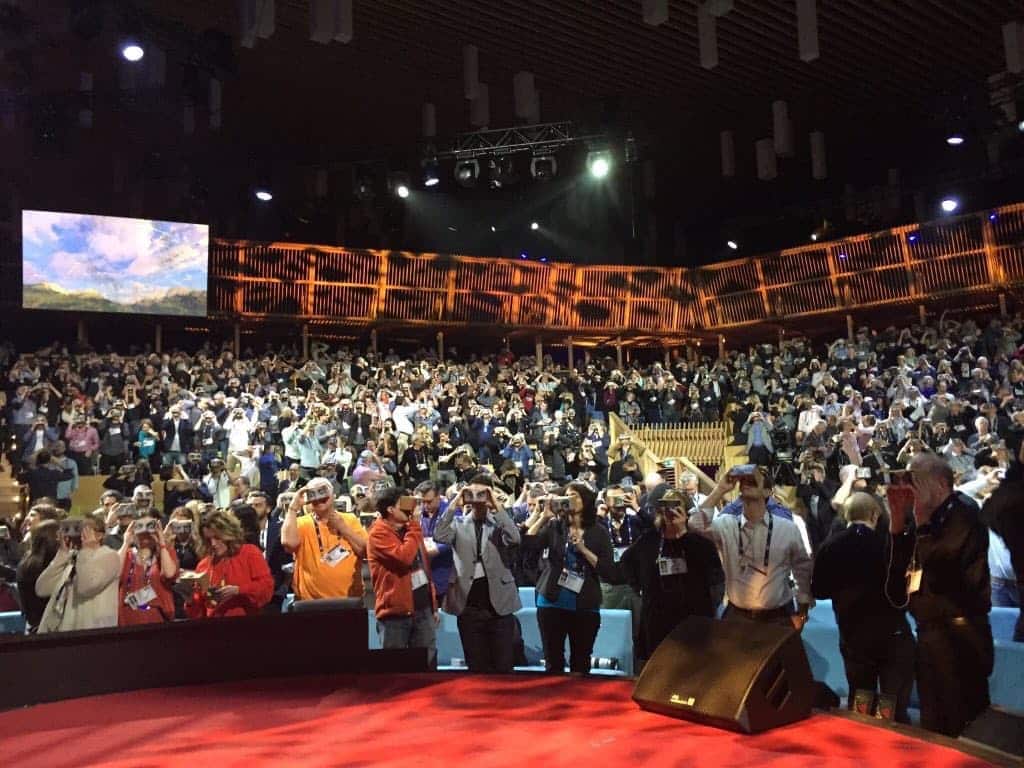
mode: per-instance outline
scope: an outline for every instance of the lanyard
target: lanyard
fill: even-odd
[[[766,570],[769,565],[769,559],[773,525],[773,517],[771,513],[767,512],[768,518],[767,529],[767,534],[764,553],[764,566]],[[739,517],[737,517],[739,557],[742,559],[744,555],[742,524]],[[751,534],[751,542],[754,537]]]
[[[618,536],[618,546],[628,546],[633,543],[632,538],[631,531],[627,517],[624,517],[617,531],[612,520],[609,516],[608,528],[614,542]]]
[[[318,517],[315,514],[311,515],[313,525],[317,540],[318,546],[321,556],[325,554],[324,546],[320,530],[320,522]],[[339,542],[340,544],[340,537]]]

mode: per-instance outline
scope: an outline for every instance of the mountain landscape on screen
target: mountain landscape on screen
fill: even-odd
[[[197,316],[206,315],[207,291],[208,229],[205,225],[38,211],[23,211],[23,308],[48,310]]]

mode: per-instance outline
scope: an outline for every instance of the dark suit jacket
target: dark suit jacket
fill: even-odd
[[[264,555],[274,579],[274,600],[282,600],[291,587],[291,575],[283,570],[284,565],[293,561],[292,555],[287,552],[281,542],[281,535],[282,519],[274,513],[268,520],[267,526],[266,549]]]
[[[180,450],[183,454],[191,452],[193,448],[194,432],[192,425],[187,418],[180,418],[177,423]],[[161,426],[161,433],[164,435],[162,447],[164,451],[171,451],[174,438],[176,425],[174,421],[166,419]]]

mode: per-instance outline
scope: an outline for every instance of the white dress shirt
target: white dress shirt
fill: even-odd
[[[796,582],[798,603],[812,604],[811,588],[812,562],[798,527],[793,522],[777,516],[771,516],[771,542],[767,568],[765,568],[765,551],[767,543],[769,512],[761,521],[752,522],[742,514],[738,517],[730,515],[720,515],[711,521],[709,511],[699,506],[690,517],[690,529],[713,540],[718,547],[726,579],[726,592],[730,604],[742,609],[759,610],[773,610],[788,603],[793,599],[789,579],[791,572]],[[740,551],[741,540],[743,553],[741,558]]]

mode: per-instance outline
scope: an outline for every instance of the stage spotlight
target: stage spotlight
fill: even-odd
[[[424,161],[423,178],[424,187],[434,187],[440,183],[439,170],[436,161]]]
[[[810,238],[812,242],[817,242],[819,238],[819,234],[815,232],[811,234]]]
[[[120,50],[121,56],[126,60],[133,63],[141,60],[144,56],[145,52],[142,46],[137,41],[129,40],[122,43]]]
[[[919,235],[916,233],[912,233],[908,234],[907,239],[909,243],[914,243],[919,239]]]
[[[959,207],[959,201],[954,198],[944,198],[940,204],[941,210],[946,213],[954,213]]]
[[[408,174],[401,172],[392,172],[387,175],[388,188],[393,194],[402,199],[408,198],[410,194],[411,184]]]
[[[497,230],[496,226],[492,225],[490,227],[491,232],[493,233],[497,231]]]
[[[273,198],[273,194],[269,189],[260,187],[255,190],[255,198],[261,202],[270,202]]]
[[[592,177],[596,179],[602,179],[608,176],[611,169],[611,158],[609,152],[603,150],[588,153],[587,163],[588,169]]]
[[[522,261],[528,259],[528,253],[524,251],[520,253],[519,257]]]
[[[534,221],[530,223],[530,229],[534,231],[535,231],[539,230],[540,226],[538,222]]]
[[[471,188],[475,186],[480,173],[480,166],[477,160],[473,159],[471,160],[463,160],[456,163],[454,171],[455,180],[463,187]]]
[[[1018,122],[1018,126],[1017,127],[1019,132],[1024,133],[1024,120],[1022,120]]]
[[[959,133],[953,133],[946,137],[946,143],[951,146],[959,146],[964,144],[965,140],[964,136]]]
[[[726,244],[730,250],[737,251],[739,246],[736,241],[732,240],[728,240]]]
[[[552,155],[540,155],[532,158],[530,168],[532,177],[538,181],[547,181],[553,178],[557,173],[557,159]]]
[[[997,221],[998,218],[997,213],[993,212],[989,214],[988,219],[991,223]]]

